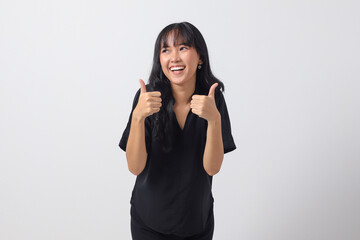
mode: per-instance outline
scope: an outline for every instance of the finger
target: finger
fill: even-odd
[[[153,113],[161,111],[160,110],[160,108],[152,108],[152,111]]]
[[[144,81],[141,79],[139,79],[140,84],[141,88],[141,94],[144,93],[146,93],[146,87]]]
[[[201,109],[201,105],[191,104],[190,108],[193,109]]]
[[[205,97],[202,95],[192,95],[192,99],[194,100],[199,99],[201,99]]]
[[[193,108],[191,110],[194,114],[199,115],[199,111],[197,109]]]
[[[153,108],[159,108],[163,105],[160,103],[152,103],[151,106]]]
[[[162,99],[159,97],[151,97],[147,100],[150,102],[162,102]]]
[[[218,85],[218,83],[214,83],[211,87],[209,91],[208,96],[213,97],[214,97],[215,90]]]
[[[193,99],[192,101],[191,99],[190,105],[195,106],[203,106],[205,103],[206,102],[202,99]]]
[[[161,96],[161,92],[159,91],[152,91],[154,92],[149,92],[150,96],[155,97],[160,97]]]
[[[205,101],[203,99],[195,98],[196,99],[192,99],[190,102],[190,104],[201,104]]]

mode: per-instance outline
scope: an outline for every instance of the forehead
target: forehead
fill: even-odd
[[[189,43],[181,33],[177,31],[170,31],[170,32],[164,35],[161,41],[161,48],[172,46],[176,46],[184,44],[186,45],[190,45]]]

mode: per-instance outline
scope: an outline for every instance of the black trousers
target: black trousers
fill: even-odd
[[[144,225],[137,215],[132,206],[131,209],[131,229],[132,239],[135,240],[212,240],[213,236],[214,228],[214,215],[212,210],[211,213],[207,221],[205,232],[188,237],[180,237],[176,235],[170,234],[164,234],[153,230]]]

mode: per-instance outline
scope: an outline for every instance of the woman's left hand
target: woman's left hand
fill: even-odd
[[[205,95],[193,95],[192,98],[190,106],[192,112],[205,119],[209,122],[216,121],[220,119],[221,117],[219,112],[216,106],[215,99],[215,95],[214,97],[216,87],[218,86],[218,83],[214,83],[211,87],[207,96]]]

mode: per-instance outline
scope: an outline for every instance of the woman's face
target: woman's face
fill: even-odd
[[[190,47],[184,44],[178,38],[174,47],[173,42],[174,33],[170,33],[167,41],[167,45],[161,46],[160,55],[160,61],[163,72],[172,84],[183,85],[191,84],[195,83],[196,79],[196,72],[198,64],[202,64],[200,57],[194,47]]]

